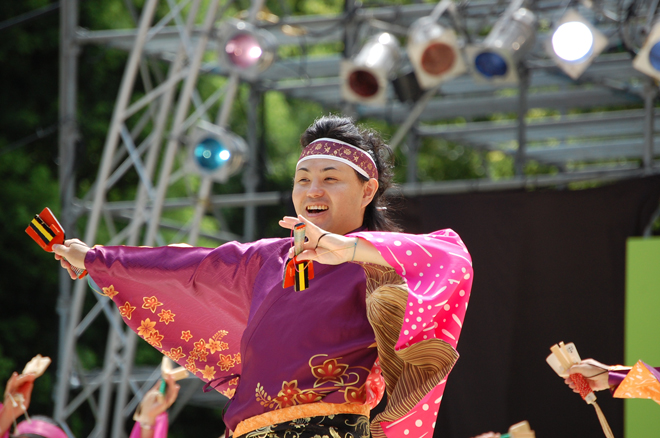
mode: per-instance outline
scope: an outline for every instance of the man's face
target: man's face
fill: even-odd
[[[329,159],[315,158],[299,163],[295,173],[292,197],[296,212],[326,231],[338,234],[346,234],[362,226],[365,209],[373,197],[378,187],[377,181],[373,179],[366,183],[360,180],[353,169],[344,163]]]

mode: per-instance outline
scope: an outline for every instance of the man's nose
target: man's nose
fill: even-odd
[[[318,182],[314,181],[313,180],[307,192],[307,196],[313,198],[317,198],[322,196],[324,192],[321,186]]]

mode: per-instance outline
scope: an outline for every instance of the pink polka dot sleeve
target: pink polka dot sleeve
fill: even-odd
[[[446,341],[455,348],[457,344],[466,311],[472,284],[472,265],[470,255],[457,233],[449,228],[424,235],[382,232],[361,232],[350,234],[369,241],[406,282],[409,290],[408,307],[396,347],[397,350],[426,339],[436,337]]]
[[[406,312],[395,349],[399,350],[428,339],[437,338],[445,341],[456,349],[469,300],[473,278],[471,257],[457,233],[450,229],[445,229],[425,235],[383,232],[359,232],[350,234],[370,242],[405,281],[408,288],[408,299]],[[408,413],[396,421],[380,423],[385,433],[389,438],[400,437],[420,438],[433,436],[437,415],[446,382],[446,378],[431,391]]]

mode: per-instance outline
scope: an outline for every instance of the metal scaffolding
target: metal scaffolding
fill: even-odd
[[[242,179],[244,190],[235,194],[213,195],[213,179],[202,177],[197,192],[187,197],[174,197],[169,189],[187,173],[180,152],[188,131],[203,119],[225,127],[242,78],[204,56],[218,49],[214,27],[224,19],[230,1],[210,0],[145,0],[135,30],[85,30],[78,26],[78,0],[61,0],[60,113],[60,183],[63,226],[68,230],[78,223],[85,223],[84,240],[89,243],[140,245],[161,245],[171,243],[162,232],[175,231],[177,240],[195,244],[201,236],[221,242],[236,239],[250,241],[256,237],[256,206],[281,204],[287,193],[259,192],[258,143],[259,118],[257,111],[264,92],[277,91],[292,97],[316,101],[329,109],[340,109],[359,118],[380,118],[400,127],[391,143],[396,146],[406,143],[409,164],[406,184],[401,185],[405,196],[557,185],[586,180],[608,181],[658,172],[654,161],[660,153],[660,142],[653,136],[659,117],[654,114],[657,85],[632,68],[630,53],[609,53],[599,56],[578,82],[567,77],[545,56],[541,42],[526,59],[519,84],[510,86],[478,82],[466,74],[425,93],[416,103],[401,103],[389,89],[387,104],[381,107],[347,104],[340,99],[339,64],[343,54],[281,59],[248,85],[247,120],[248,160]],[[117,310],[104,298],[89,293],[86,282],[72,283],[62,271],[60,278],[60,343],[54,417],[65,425],[72,414],[86,402],[96,418],[92,437],[125,437],[125,423],[144,393],[157,380],[159,372],[134,368],[137,336],[124,326]],[[94,187],[78,197],[73,164],[74,149],[79,136],[76,119],[77,61],[82,44],[105,44],[129,52]],[[276,24],[256,19],[264,0],[252,0],[247,20],[272,33],[280,46],[344,43],[344,55],[353,55],[366,35],[378,28],[400,33],[416,19],[431,14],[435,3],[366,7],[347,0],[344,13],[331,16],[284,16]],[[420,140],[426,137],[442,138],[480,151],[497,151],[515,158],[515,178],[493,182],[489,178],[458,181],[418,182],[416,163]],[[463,33],[470,39],[486,28],[505,10],[506,2],[495,0],[476,0],[459,5]],[[85,371],[77,354],[77,343],[95,320],[105,318],[108,327],[103,368]],[[245,208],[243,231],[206,233],[200,228],[204,214],[220,206]],[[616,18],[604,11],[619,11],[617,1],[602,1],[592,13],[598,27],[610,37],[610,48],[620,44]],[[192,378],[180,395],[172,417],[194,397],[207,404],[223,404],[221,395],[198,395],[199,382]],[[129,174],[138,176],[135,198],[109,202],[107,192]],[[541,21],[552,22],[566,9],[563,1],[538,0],[533,7]],[[200,74],[226,76],[225,85],[204,99],[197,89]],[[555,175],[524,175],[525,164],[531,160],[556,166],[561,171]],[[192,218],[182,223],[162,217],[164,211],[183,208],[193,209]],[[529,119],[528,110],[548,107],[560,111],[561,116]],[[474,120],[495,113],[516,113],[517,118],[499,122]],[[165,61],[169,67],[165,77],[150,69],[153,59]],[[170,10],[156,23],[155,10],[163,2]],[[283,31],[284,25],[302,30],[323,29],[298,35]],[[100,228],[110,236],[103,242],[98,241]],[[596,109],[613,107],[634,108],[610,111]],[[461,123],[436,123],[461,118]],[[441,18],[448,26],[456,25],[446,17]],[[573,110],[589,110],[582,114],[569,114]],[[144,93],[135,92],[139,80]]]

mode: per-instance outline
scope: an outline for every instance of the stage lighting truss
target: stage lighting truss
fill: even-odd
[[[188,141],[188,156],[187,165],[189,170],[214,179],[220,182],[224,182],[232,175],[240,171],[244,163],[247,152],[247,145],[241,137],[216,125],[206,122],[201,122],[195,129]]]
[[[265,30],[256,27],[248,22],[231,19],[222,23],[217,31],[218,52],[221,65],[249,80],[254,80],[272,64],[275,59],[276,39],[272,34]]]
[[[553,60],[567,75],[573,79],[579,78],[593,61],[606,47],[608,43],[608,38],[574,9],[569,9],[555,25],[551,34],[545,44],[546,51]]]
[[[418,82],[422,89],[432,88],[465,72],[466,68],[455,32],[442,26],[430,17],[422,17],[411,24],[408,34],[407,47],[407,52]]]
[[[634,59],[632,64],[635,69],[657,80],[660,80],[660,21],[657,21],[653,26],[644,44],[639,51]]]
[[[340,66],[341,88],[342,97],[345,101],[372,105],[385,105],[388,82],[394,78],[401,62],[400,46],[396,38],[389,33],[384,32],[376,35],[368,40],[357,55],[352,60],[343,60]]]
[[[518,65],[522,58],[534,45],[536,29],[536,15],[527,8],[519,8],[510,14],[506,14],[496,22],[491,31],[481,44],[468,46],[465,51],[470,63],[472,75],[478,80],[497,84],[512,83],[518,83]]]

